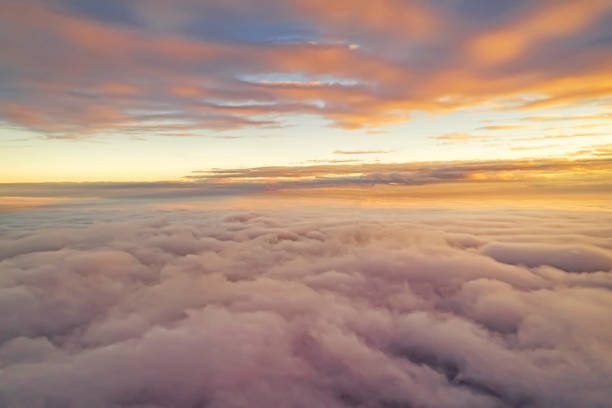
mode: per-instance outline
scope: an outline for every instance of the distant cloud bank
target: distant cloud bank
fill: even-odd
[[[376,188],[388,188],[387,193],[409,197],[422,194],[417,188],[429,188],[425,194],[433,197],[442,194],[451,194],[459,198],[472,196],[476,190],[489,196],[514,196],[517,200],[535,195],[552,197],[561,193],[577,197],[586,194],[599,194],[603,200],[612,196],[612,151],[608,144],[593,146],[575,153],[571,158],[542,158],[536,159],[383,163],[370,163],[357,160],[323,161],[304,165],[212,169],[195,171],[176,181],[144,182],[39,183],[0,183],[0,211],[36,206],[37,202],[43,205],[52,204],[53,200],[70,199],[85,200],[138,198],[147,199],[175,199],[180,200],[191,197],[242,197],[254,194],[279,192],[307,196],[332,189],[353,189],[362,197],[374,197],[380,193]],[[346,154],[384,153],[371,151],[336,151]]]

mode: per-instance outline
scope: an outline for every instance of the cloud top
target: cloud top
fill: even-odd
[[[86,218],[97,223],[68,229],[58,217],[55,228],[5,231],[0,243],[0,308],[12,312],[0,315],[0,403],[5,406],[36,407],[63,406],[119,407],[254,407],[357,407],[420,406],[424,407],[605,406],[612,398],[612,367],[610,309],[612,305],[610,214],[605,212],[422,210],[312,210],[297,212],[191,212],[123,214],[125,221],[105,222],[100,213],[87,213]]]

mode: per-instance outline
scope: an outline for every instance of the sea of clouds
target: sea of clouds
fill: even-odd
[[[210,408],[263,407],[610,407],[612,397],[612,213],[603,211],[356,209],[306,209],[302,211],[211,211],[77,212],[28,211],[2,215],[0,233],[0,406],[13,408],[64,407],[205,407]]]

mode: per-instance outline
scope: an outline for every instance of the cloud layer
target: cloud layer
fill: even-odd
[[[70,220],[44,213],[44,221],[57,223],[52,229],[38,223],[35,211],[23,217],[22,228],[4,229],[0,244],[0,357],[0,405],[10,407],[305,407],[544,407],[607,406],[612,399],[612,321],[608,312],[612,306],[612,219],[609,212],[496,211],[311,209],[298,212],[189,212],[122,214],[126,221],[106,222],[106,218],[120,218],[118,213],[80,215],[72,211]],[[86,224],[80,228],[65,228],[78,222]]]
[[[287,118],[302,114],[319,116],[335,127],[354,128],[406,121],[413,110],[445,112],[486,104],[507,108],[530,109],[600,100],[610,96],[610,3],[605,0],[592,0],[582,5],[574,1],[498,2],[494,5],[478,0],[464,2],[383,0],[375,5],[368,1],[234,0],[228,2],[181,0],[170,5],[159,1],[106,1],[38,0],[5,0],[0,18],[0,45],[4,52],[0,67],[0,115],[8,122],[38,131],[50,137],[67,138],[106,133],[147,136],[151,134],[192,135],[204,130],[287,126]]]
[[[612,158],[610,145],[593,145],[590,149],[580,150],[571,155],[573,159],[563,158],[430,162],[403,162],[396,163],[364,162],[359,159],[341,160],[314,160],[305,165],[210,169],[195,171],[177,181],[140,182],[42,183],[0,183],[0,211],[9,211],[40,206],[57,205],[67,201],[117,200],[130,199],[166,200],[182,202],[187,198],[260,198],[265,200],[271,196],[288,195],[304,198],[314,197],[375,199],[384,197],[399,200],[450,197],[461,199],[503,198],[512,202],[536,198],[556,201],[561,195],[576,202],[601,201],[606,207],[612,193]],[[384,151],[338,151],[334,153],[355,155],[382,154]],[[204,206],[209,209],[210,200]]]

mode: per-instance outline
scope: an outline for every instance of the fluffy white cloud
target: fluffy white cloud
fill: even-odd
[[[306,210],[298,212],[227,213],[217,212],[185,212],[169,214],[163,220],[158,213],[141,214],[140,219],[69,228],[56,225],[51,228],[5,229],[0,243],[0,406],[13,407],[430,407],[544,407],[607,406],[612,399],[612,291],[612,241],[608,233],[612,218],[608,213],[561,213],[532,211]]]

